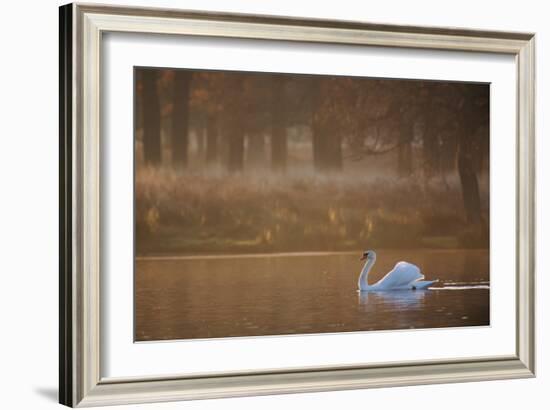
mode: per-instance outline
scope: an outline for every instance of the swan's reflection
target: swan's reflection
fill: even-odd
[[[358,292],[358,302],[361,307],[366,308],[371,308],[374,306],[384,306],[392,310],[394,309],[407,308],[407,309],[416,308],[423,306],[426,295],[429,291],[427,290],[404,290],[400,291],[382,291]]]

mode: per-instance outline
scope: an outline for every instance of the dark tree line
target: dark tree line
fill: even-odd
[[[162,162],[161,135],[163,119],[171,123],[171,162],[175,168],[185,168],[188,164],[190,133],[194,131],[198,142],[198,153],[206,165],[223,163],[228,172],[241,172],[249,165],[269,163],[272,171],[283,172],[288,168],[289,148],[288,130],[293,127],[305,127],[309,130],[314,168],[322,172],[337,172],[342,169],[346,158],[359,161],[371,156],[396,151],[396,171],[403,176],[409,176],[420,169],[425,178],[457,172],[460,180],[467,219],[474,224],[480,222],[481,212],[478,175],[489,153],[489,85],[411,80],[386,80],[351,77],[193,71],[185,70],[138,69],[136,73],[138,122],[136,126],[142,129],[144,159],[147,164],[157,166]],[[413,159],[414,148],[422,153],[419,165]]]

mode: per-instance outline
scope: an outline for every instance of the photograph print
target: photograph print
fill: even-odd
[[[490,325],[489,227],[490,181],[489,116],[490,84],[478,83],[343,76],[134,67],[134,205],[135,251],[134,271],[135,341],[174,340],[484,326]]]

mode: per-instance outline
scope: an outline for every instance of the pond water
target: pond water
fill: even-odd
[[[438,283],[428,290],[358,293],[357,279],[363,263],[358,260],[362,252],[259,255],[246,255],[137,258],[135,277],[135,336],[137,341],[249,336],[449,327],[489,325],[489,252],[485,250],[377,250],[377,261],[369,277],[370,284],[377,281],[399,261],[403,260],[419,265],[427,280],[439,279]]]

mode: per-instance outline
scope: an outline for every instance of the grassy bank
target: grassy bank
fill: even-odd
[[[136,175],[136,233],[138,254],[176,254],[231,253],[344,250],[381,247],[474,248],[488,247],[487,226],[468,226],[464,219],[460,187],[457,181],[449,178],[444,184],[441,179],[434,179],[429,183],[421,183],[418,178],[393,179],[371,178],[358,174],[322,175],[295,173],[282,176],[265,173],[228,175],[216,172],[176,173],[168,169],[140,169]],[[482,187],[483,208],[487,209],[487,191]]]

